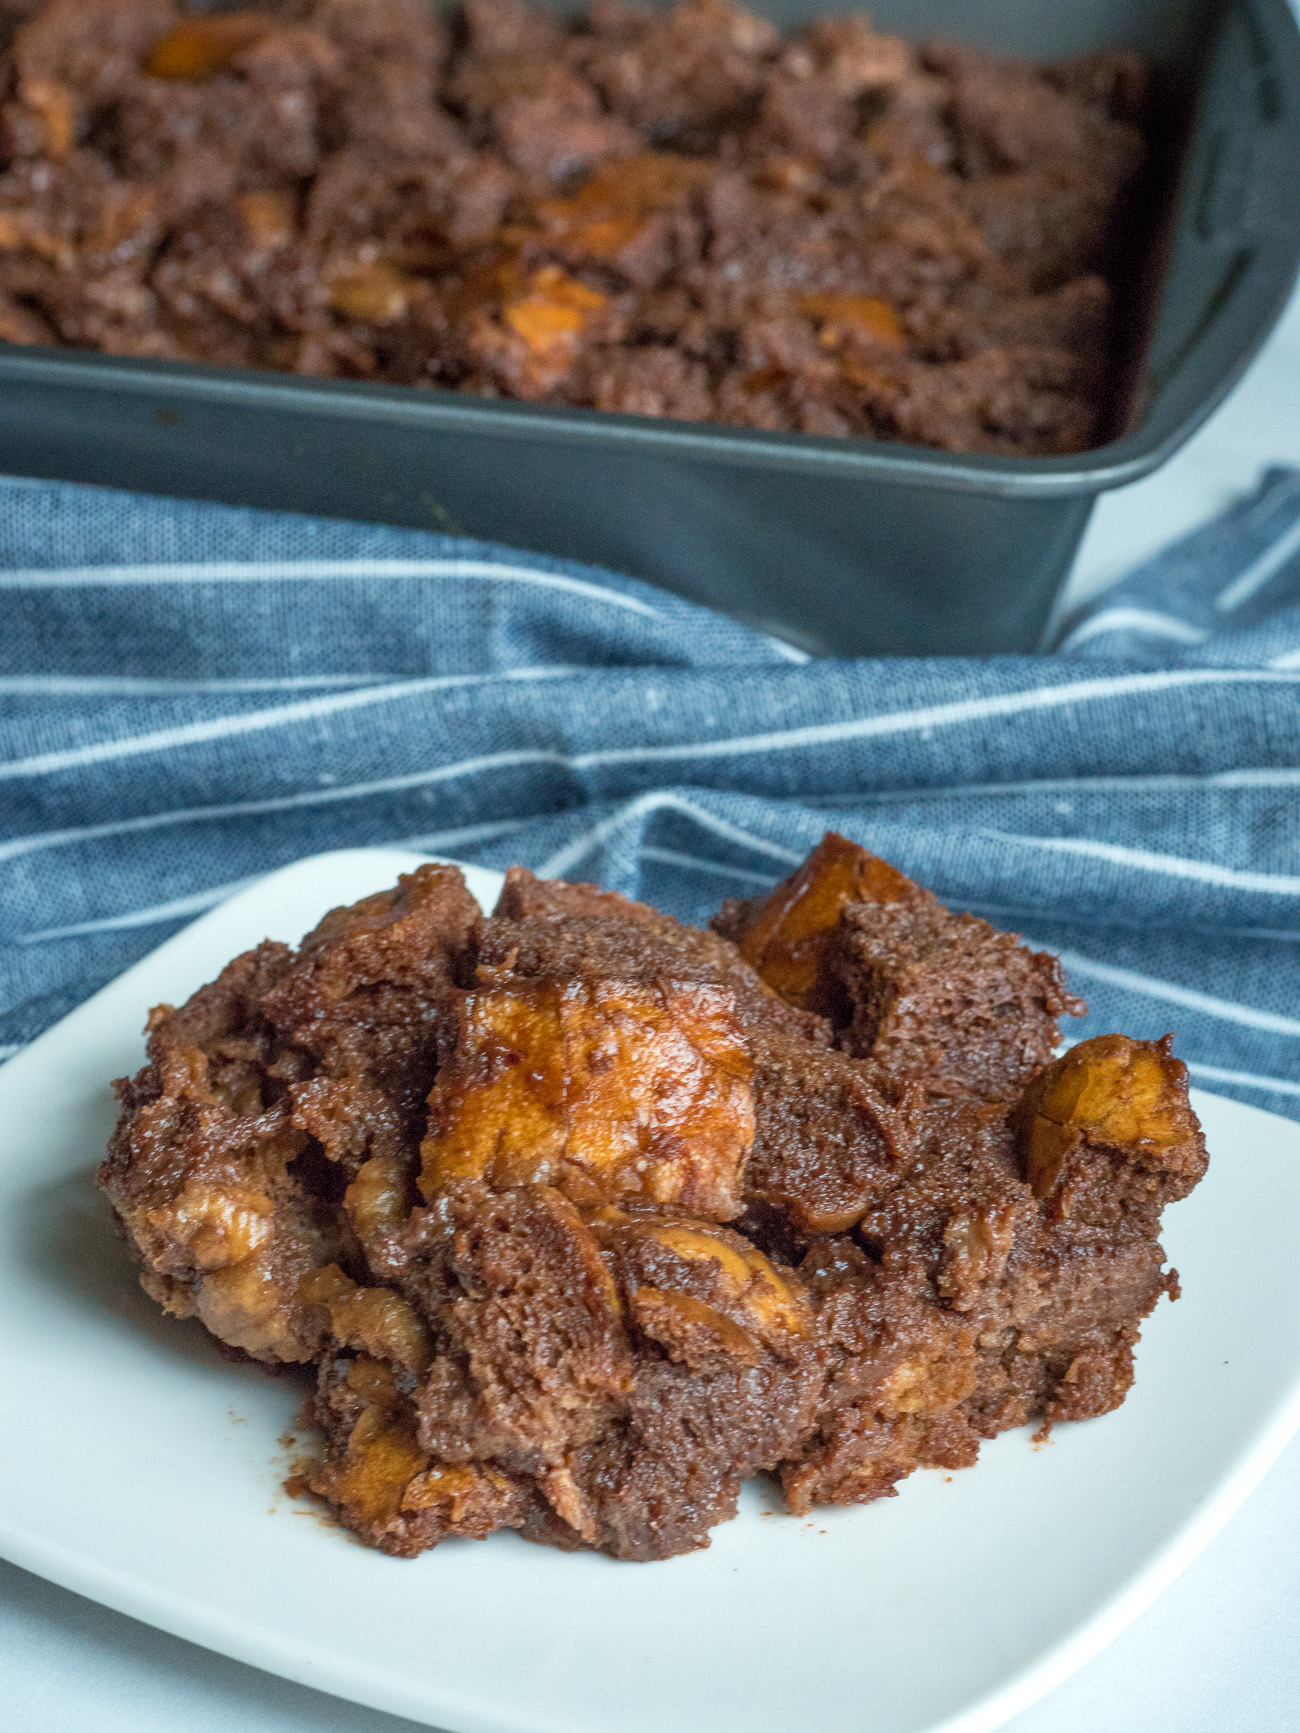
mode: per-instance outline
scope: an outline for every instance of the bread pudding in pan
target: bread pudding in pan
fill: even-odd
[[[1117,339],[1142,240],[1149,128],[1146,66],[1127,50],[1040,65],[950,43],[912,43],[874,30],[864,15],[819,18],[788,33],[730,0],[683,0],[664,11],[599,0],[577,21],[520,0],[472,0],[446,18],[423,0],[276,0],[212,15],[191,15],[170,0],[0,0],[0,191],[0,340],[396,384],[772,430],[904,441],[959,451],[1031,456],[1078,452],[1109,437],[1119,376]]]

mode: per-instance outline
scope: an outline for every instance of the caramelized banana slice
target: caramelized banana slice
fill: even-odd
[[[828,832],[806,861],[761,903],[746,912],[739,932],[732,931],[742,956],[779,995],[801,1009],[822,1009],[821,961],[826,945],[847,903],[865,901],[885,903],[901,899],[913,885],[902,873],[837,833]]]
[[[412,1158],[393,1152],[373,1156],[359,1168],[344,1197],[344,1217],[351,1227],[363,1251],[371,1274],[381,1281],[390,1277],[401,1256],[396,1238],[410,1214],[410,1197],[415,1192]]]
[[[808,1304],[792,1272],[781,1271],[744,1237],[711,1222],[604,1207],[589,1218],[592,1230],[613,1260],[639,1326],[685,1363],[695,1365],[721,1357],[753,1362],[760,1344],[780,1355],[793,1339],[805,1337],[811,1325]]]
[[[490,1468],[481,1468],[465,1464],[433,1466],[416,1476],[406,1485],[400,1508],[405,1512],[437,1509],[443,1511],[448,1529],[466,1526],[473,1518],[476,1510],[485,1500],[512,1492],[512,1483],[502,1474]]]
[[[298,1297],[304,1304],[324,1306],[332,1334],[340,1346],[362,1349],[375,1358],[390,1361],[416,1374],[426,1370],[431,1356],[427,1331],[411,1303],[387,1287],[359,1287],[334,1263],[312,1272],[299,1284]]]
[[[723,1313],[690,1295],[673,1293],[646,1286],[638,1289],[632,1302],[636,1321],[643,1333],[658,1342],[673,1359],[694,1369],[705,1369],[713,1364],[730,1361],[752,1366],[759,1358],[759,1349],[751,1334]]]
[[[957,1356],[938,1360],[921,1356],[914,1360],[903,1361],[875,1394],[873,1400],[886,1415],[928,1414],[950,1410],[971,1395],[978,1381],[977,1368],[973,1356]]]
[[[904,349],[906,336],[895,309],[890,303],[874,296],[830,292],[798,295],[797,302],[800,310],[821,326],[820,340],[825,348],[837,347],[843,332],[865,335],[895,349]]]
[[[346,318],[370,324],[387,325],[404,318],[410,304],[424,289],[422,282],[402,271],[390,261],[380,260],[367,263],[354,263],[330,275],[329,282],[331,308]]]
[[[549,359],[557,350],[562,355],[597,313],[607,305],[608,297],[592,289],[553,265],[536,272],[521,293],[506,302],[503,312],[504,321],[534,354]]]
[[[273,21],[265,15],[252,11],[239,11],[183,20],[155,43],[144,63],[143,70],[149,76],[172,81],[199,82],[229,70],[238,55],[255,44],[273,28]]]
[[[754,1246],[736,1236],[725,1239],[709,1227],[667,1222],[648,1231],[655,1241],[687,1262],[709,1259],[718,1265],[730,1297],[736,1300],[761,1336],[768,1337],[784,1332],[802,1333],[806,1326],[806,1315],[799,1296],[778,1274],[772,1263]]]
[[[1159,1210],[1165,1203],[1185,1196],[1206,1170],[1207,1160],[1200,1125],[1188,1101],[1187,1068],[1171,1054],[1172,1036],[1155,1043],[1109,1035],[1082,1042],[1042,1072],[1025,1091],[1016,1113],[1018,1141],[1026,1179],[1039,1199],[1053,1198],[1060,1213],[1095,1217],[1098,1210],[1143,1205]],[[1100,1193],[1104,1181],[1112,1195],[1109,1208]]]
[[[596,980],[512,982],[475,991],[466,997],[456,1049],[430,1095],[430,1131],[422,1146],[422,1190],[430,1200],[453,1179],[480,1178],[496,1187],[551,1183],[581,1206],[628,1198],[681,1206],[724,1219],[739,1213],[741,1172],[755,1134],[751,1063],[729,990],[716,985],[667,981]]]

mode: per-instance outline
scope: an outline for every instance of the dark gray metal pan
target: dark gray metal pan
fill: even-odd
[[[469,398],[454,393],[238,372],[61,350],[0,347],[0,468],[15,473],[438,529],[609,565],[725,610],[819,653],[992,653],[1036,648],[1098,494],[1152,472],[1181,445],[1227,393],[1278,319],[1300,266],[1300,30],[1285,0],[1069,0],[892,0],[871,7],[877,24],[915,36],[941,34],[1037,56],[1132,44],[1155,58],[1170,150],[1161,209],[1147,238],[1146,297],[1131,308],[1130,377],[1124,421],[1108,444],[1072,458],[992,459],[864,440],[826,439]],[[826,0],[758,0],[757,8],[784,25],[828,11]]]

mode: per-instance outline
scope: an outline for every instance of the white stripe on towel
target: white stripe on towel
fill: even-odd
[[[1217,998],[1172,983],[1098,961],[1071,951],[1062,951],[1057,954],[1067,970],[1090,976],[1129,991],[1175,1004],[1245,1026],[1277,1034],[1300,1037],[1300,1020],[1264,1010]]]
[[[642,846],[639,857],[721,878],[745,880],[760,888],[770,888],[778,882],[776,875],[762,874],[721,862],[657,846]]]
[[[659,810],[676,810],[718,836],[795,866],[803,856],[750,833],[698,807],[679,796],[660,791],[649,791],[631,801],[556,851],[535,869],[538,877],[564,877],[575,865],[623,827]]]
[[[1188,1070],[1196,1076],[1203,1076],[1212,1081],[1222,1082],[1265,1091],[1300,1096],[1300,1082],[1286,1080],[1223,1068],[1199,1062],[1187,1061]]]
[[[988,837],[1050,851],[1103,860],[1121,866],[1219,886],[1289,896],[1300,896],[1300,876],[1273,874],[1235,869],[1208,862],[1167,855],[1089,839],[1037,837],[986,829],[978,833]]]
[[[60,927],[45,929],[19,935],[16,943],[27,945],[103,932],[148,926],[204,911],[253,884],[263,875],[257,874],[167,902],[115,915]]]
[[[646,602],[579,579],[517,567],[504,562],[448,558],[423,560],[377,559],[146,564],[112,567],[68,568],[46,570],[38,568],[0,572],[0,590],[83,587],[113,587],[174,583],[262,582],[335,580],[448,578],[519,583],[573,593],[655,619],[660,612]]]
[[[239,715],[156,730],[149,733],[38,754],[25,759],[0,762],[0,779],[45,775],[73,768],[184,747],[315,719],[327,715],[406,699],[426,692],[503,681],[540,681],[572,675],[575,669],[545,668],[511,670],[501,674],[441,676],[370,687]]]
[[[992,697],[958,701],[872,717],[740,737],[672,745],[609,749],[577,756],[571,761],[577,769],[617,763],[707,758],[776,751],[936,728],[1037,710],[1047,710],[1110,698],[1174,690],[1187,686],[1300,681],[1300,675],[1283,671],[1197,668],[1165,670],[1086,680]]]
[[[1256,594],[1278,570],[1300,551],[1300,520],[1297,520],[1268,548],[1215,597],[1215,609],[1221,612],[1232,611]]]

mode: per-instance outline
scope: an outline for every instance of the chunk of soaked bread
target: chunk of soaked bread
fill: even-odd
[[[870,1058],[878,1075],[899,1085],[915,1080],[934,1092],[1011,1100],[1051,1056],[1060,1039],[1059,1017],[1086,1009],[1064,986],[1059,962],[973,915],[954,913],[894,868],[836,833],[828,833],[806,862],[762,901],[726,904],[715,924],[774,989],[794,1005],[825,1014],[836,1024],[839,1045],[852,1054]]]
[[[554,1184],[580,1205],[639,1199],[727,1219],[741,1212],[741,1174],[754,1137],[753,1065],[729,989],[709,982],[592,980],[524,980],[468,993],[454,1046],[430,1097],[430,1130],[422,1145],[422,1188],[429,1197],[454,1178],[481,1178],[498,1187],[535,1183]]]

